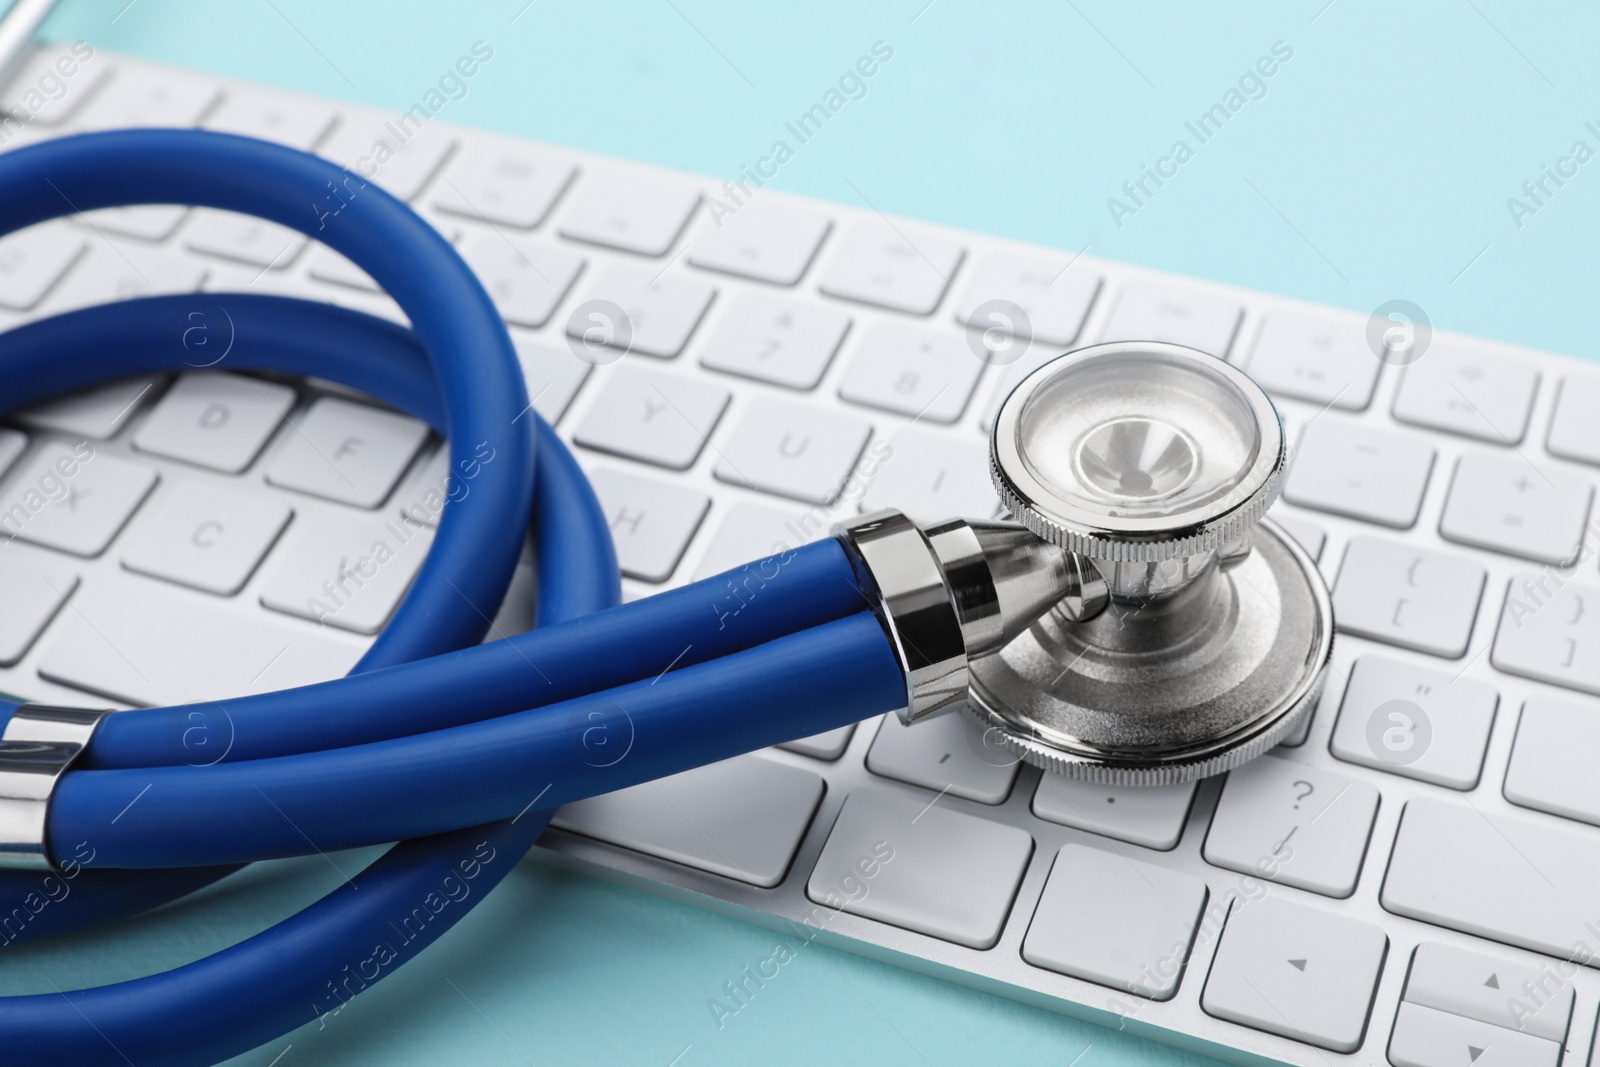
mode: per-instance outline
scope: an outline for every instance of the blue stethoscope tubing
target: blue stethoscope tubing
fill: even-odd
[[[318,376],[353,386],[426,421],[448,438],[453,470],[478,460],[468,492],[444,510],[431,551],[388,625],[348,678],[275,694],[110,715],[51,799],[49,839],[57,855],[93,853],[65,896],[42,895],[42,872],[0,871],[0,917],[27,913],[13,944],[137,913],[205,886],[251,860],[400,840],[370,867],[306,910],[231,948],[161,975],[85,990],[0,999],[0,1046],[8,1063],[210,1065],[296,1028],[393,972],[462,918],[532,845],[558,805],[862,719],[905,703],[904,679],[841,547],[831,539],[785,552],[752,567],[623,606],[607,521],[578,465],[550,428],[531,413],[514,348],[487,294],[448,242],[401,202],[322,159],[261,141],[186,129],[84,134],[0,156],[0,235],[67,214],[129,204],[176,203],[239,211],[288,226],[334,247],[369,273],[409,316],[411,330],[353,311],[272,296],[205,294],[147,298],[72,312],[0,334],[0,408],[7,410],[116,376],[188,370],[201,361],[183,341],[196,316],[231,342],[223,368]],[[531,514],[537,545],[537,630],[479,647],[514,570]],[[395,923],[471,871],[473,894],[404,940]],[[222,755],[192,745],[197,722]]]

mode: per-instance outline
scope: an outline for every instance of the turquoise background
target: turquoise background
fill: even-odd
[[[779,7],[719,0],[392,2],[285,0],[66,0],[48,35],[394,109],[409,105],[479,38],[496,51],[448,118],[716,176],[735,177],[880,39],[895,55],[773,182],[806,193],[1355,309],[1402,297],[1420,304],[1438,326],[1585,356],[1596,356],[1594,263],[1600,160],[1591,161],[1518,229],[1505,202],[1581,138],[1600,149],[1582,123],[1600,117],[1599,14],[1576,4],[1529,5],[1496,0],[1407,3],[1353,0],[1218,5],[1073,3],[1006,5],[968,0],[816,0]],[[813,945],[720,1032],[704,1002],[742,966],[770,953],[771,935],[750,926],[527,862],[439,946],[319,1029],[313,1025],[238,1060],[252,1065],[341,1064],[901,1064],[1113,1065],[1206,1063],[1210,1061]],[[36,948],[3,950],[0,992],[45,991],[130,977],[233,943],[339,883],[330,861],[316,858],[259,867],[194,901],[114,932]],[[1185,128],[1279,40],[1294,56],[1145,206],[1116,226],[1105,202],[1186,134]]]

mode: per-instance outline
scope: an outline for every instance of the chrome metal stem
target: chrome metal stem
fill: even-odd
[[[1053,611],[1075,621],[1090,619],[1102,612],[1109,601],[1105,579],[1090,561],[1042,540],[1017,523],[949,520],[924,529],[896,510],[868,514],[834,531],[849,553],[862,584],[876,595],[876,608],[906,677],[907,703],[902,716],[908,724],[966,702],[970,660],[999,651],[1045,613]]]

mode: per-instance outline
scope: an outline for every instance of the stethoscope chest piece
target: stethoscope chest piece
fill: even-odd
[[[1001,406],[991,440],[992,476],[1014,518],[1038,537],[1090,565],[1104,585],[1087,598],[1081,589],[990,654],[970,660],[967,704],[998,742],[1029,762],[1079,778],[1120,785],[1173,783],[1216,774],[1252,758],[1289,736],[1310,714],[1320,694],[1334,637],[1331,600],[1314,562],[1281,528],[1261,518],[1278,494],[1288,450],[1281,422],[1266,394],[1242,372],[1211,356],[1174,345],[1141,342],[1098,345],[1053,360],[1024,379]]]

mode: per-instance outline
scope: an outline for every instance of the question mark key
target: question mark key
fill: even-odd
[[[1275,881],[1332,897],[1347,897],[1354,891],[1379,803],[1379,791],[1370,784],[1339,773],[1272,756],[1263,756],[1229,773],[1204,845],[1203,856],[1210,864],[1240,873],[1237,891],[1246,898],[1258,898],[1262,881]]]

